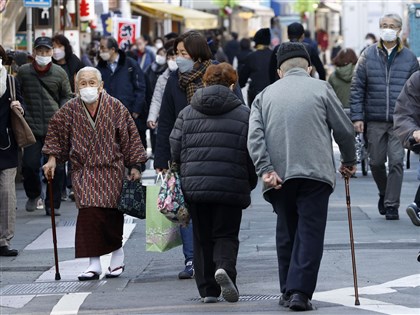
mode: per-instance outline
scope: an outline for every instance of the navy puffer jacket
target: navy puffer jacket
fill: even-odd
[[[408,78],[419,69],[419,64],[415,55],[408,49],[399,44],[397,52],[391,54],[391,59],[388,63],[388,56],[380,41],[378,45],[373,45],[365,49],[358,61],[352,81],[351,86],[350,104],[352,121],[362,121],[393,122],[393,116],[396,100]]]
[[[171,151],[173,160],[180,163],[180,170],[182,189],[188,203],[215,203],[244,208],[249,207],[251,189],[255,188],[257,181],[255,170],[247,150],[248,123],[250,110],[238,98],[231,90],[224,86],[214,85],[197,90],[191,101],[191,105],[186,107],[180,112],[170,137]]]

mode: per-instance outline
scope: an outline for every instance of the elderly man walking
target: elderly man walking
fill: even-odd
[[[111,261],[106,274],[107,279],[117,277],[124,271],[124,254],[122,246],[124,215],[116,209],[123,182],[125,167],[130,168],[130,178],[135,179],[141,178],[141,164],[147,160],[147,156],[139,136],[135,123],[126,107],[119,101],[108,94],[103,88],[103,83],[100,72],[92,67],[85,67],[78,72],[76,78],[76,85],[77,97],[72,99],[55,114],[50,122],[45,142],[42,152],[48,156],[48,162],[43,166],[44,174],[53,174],[57,163],[71,161],[73,168],[71,173],[76,205],[79,210],[77,219],[75,240],[76,258],[90,257],[88,268],[78,276],[79,281],[98,280],[102,270],[99,257],[112,252]]]
[[[402,29],[402,18],[396,14],[388,14],[381,17],[379,21],[380,31],[380,42],[365,49],[358,61],[352,81],[350,99],[351,116],[356,132],[363,132],[366,124],[368,144],[369,162],[373,177],[379,191],[378,209],[380,214],[385,216],[387,220],[399,220],[398,209],[400,205],[400,196],[403,178],[403,167],[404,149],[393,129],[393,116],[396,100],[408,78],[420,67],[415,55],[408,49],[404,47],[399,37]],[[388,160],[388,175],[385,164]]]
[[[419,147],[420,139],[420,71],[416,71],[407,81],[396,102],[394,117],[394,129],[397,136],[405,147],[410,148],[415,144]],[[420,186],[419,184],[415,197],[414,202],[407,206],[406,211],[414,225],[420,226]],[[417,177],[420,181],[420,164],[419,162],[417,172]]]
[[[356,162],[353,127],[333,89],[327,82],[310,77],[310,57],[302,43],[288,42],[280,45],[278,51],[278,72],[281,79],[269,86],[257,96],[251,107],[248,140],[248,148],[256,169],[258,176],[262,177],[264,185],[264,198],[271,203],[277,216],[276,240],[280,285],[282,294],[279,304],[296,311],[304,311],[314,309],[310,301],[316,286],[318,272],[322,256],[329,198],[335,185],[336,172],[332,144],[332,135],[338,144],[342,158],[340,170],[348,176],[354,175]]]
[[[38,201],[41,197],[42,189],[40,174],[41,161],[42,157],[41,152],[50,119],[58,109],[71,98],[72,94],[68,77],[65,71],[59,66],[52,63],[53,49],[52,39],[48,37],[38,37],[34,43],[34,62],[20,66],[17,76],[20,84],[25,106],[25,117],[37,140],[35,144],[25,148],[22,161],[23,184],[28,199],[25,206],[27,211],[32,212],[37,208]],[[64,177],[64,165],[58,165],[56,171],[53,187],[55,215],[60,215],[59,209],[61,204],[61,189],[63,185]],[[45,206],[46,214],[50,215],[50,205],[46,201]],[[47,197],[49,193],[49,189],[47,186]]]

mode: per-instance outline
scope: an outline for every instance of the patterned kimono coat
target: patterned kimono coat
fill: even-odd
[[[100,96],[100,104],[94,121],[79,97],[71,99],[53,116],[49,123],[48,131],[42,152],[47,155],[52,155],[56,157],[57,163],[62,163],[70,160],[72,164],[72,182],[75,195],[76,206],[80,209],[93,207],[110,208],[116,208],[121,191],[125,168],[142,163],[147,160],[147,155],[141,141],[134,121],[125,106],[119,101],[108,94],[103,90]]]

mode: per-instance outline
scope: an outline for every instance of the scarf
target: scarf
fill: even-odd
[[[4,66],[3,66],[0,71],[0,97],[2,97],[5,93],[7,89],[7,71]]]
[[[37,61],[33,61],[33,63],[32,64],[36,72],[41,76],[45,75],[50,69],[52,65],[52,62],[49,63],[45,68],[46,69],[41,69],[39,65],[35,62]]]
[[[202,78],[209,65],[211,65],[211,61],[208,60],[201,63],[197,63],[194,65],[194,69],[188,72],[184,73],[179,73],[179,83],[181,88],[186,92],[188,104],[190,103],[192,97],[197,89],[204,87],[203,83]]]

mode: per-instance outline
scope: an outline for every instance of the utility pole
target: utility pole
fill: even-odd
[[[31,7],[27,7],[26,10],[26,31],[27,51],[31,53],[32,53],[33,48],[32,43],[32,39],[33,33],[32,28],[33,30],[32,17],[32,9]]]

